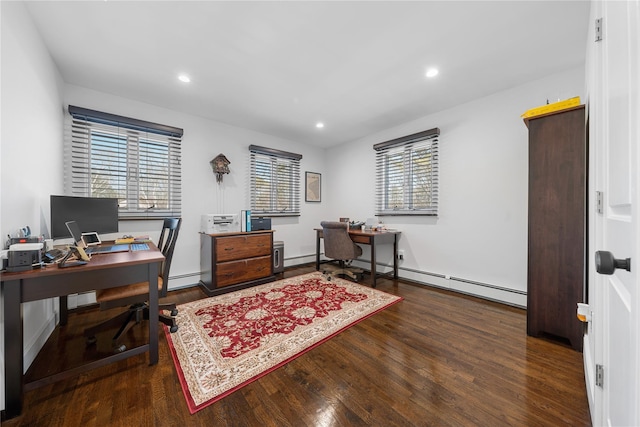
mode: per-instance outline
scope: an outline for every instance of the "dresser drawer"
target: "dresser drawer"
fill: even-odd
[[[271,246],[272,238],[271,232],[267,234],[245,235],[237,236],[221,237],[215,238],[215,262],[221,262],[244,259],[249,258],[270,255],[272,250]]]
[[[251,259],[218,263],[216,266],[216,286],[221,287],[258,279],[266,277],[271,275],[271,255]]]

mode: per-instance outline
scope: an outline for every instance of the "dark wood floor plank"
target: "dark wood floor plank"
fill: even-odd
[[[107,425],[178,426],[358,426],[363,425],[416,426],[526,425],[530,426],[591,425],[583,377],[582,356],[565,344],[527,336],[525,310],[438,289],[381,277],[377,289],[401,296],[404,300],[364,320],[267,375],[193,415],[189,413],[163,331],[160,331],[159,364],[149,368],[145,354],[76,377],[26,392],[23,416],[3,422],[3,426],[103,426]],[[98,335],[98,347],[86,347],[82,332],[87,327],[118,313],[119,309],[103,312],[93,309],[71,312],[67,327],[56,328],[27,374],[30,379],[36,379],[111,353],[110,334]],[[168,299],[179,304],[206,297],[195,287],[170,293]],[[147,341],[147,327],[142,325],[127,332],[127,345],[131,347]],[[312,271],[311,265],[286,270],[287,277]]]

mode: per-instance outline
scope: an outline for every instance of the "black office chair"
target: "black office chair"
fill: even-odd
[[[324,251],[325,256],[338,261],[338,269],[333,269],[326,265],[323,269],[323,273],[330,281],[332,275],[347,275],[357,282],[362,276],[364,270],[355,268],[350,266],[351,261],[359,257],[362,253],[362,249],[352,241],[348,233],[348,222],[336,222],[322,221],[321,225],[323,229]]]
[[[148,320],[149,314],[148,298],[149,294],[149,282],[140,282],[133,284],[112,288],[96,290],[96,298],[101,310],[130,305],[128,310],[109,320],[85,330],[84,335],[87,339],[87,344],[91,345],[96,342],[96,333],[110,329],[118,325],[122,325],[113,337],[113,343],[114,351],[119,352],[126,350],[126,346],[118,344],[118,340],[134,325],[138,323],[143,319]],[[158,278],[158,289],[159,297],[165,297],[167,293],[170,267],[181,224],[181,218],[165,218],[160,237],[158,242],[158,246],[165,258],[160,269],[160,274]],[[178,312],[174,303],[159,304],[159,320],[170,327],[170,332],[176,332],[178,328],[174,317]],[[170,315],[163,314],[163,310],[170,311]]]

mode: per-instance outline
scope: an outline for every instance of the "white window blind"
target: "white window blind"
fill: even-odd
[[[424,215],[437,216],[438,212],[438,138],[440,132],[438,128],[425,131],[374,145],[376,152],[376,215],[382,216],[393,215]]]
[[[182,129],[96,111],[69,105],[70,130],[66,145],[65,160],[65,191],[68,195],[90,197],[117,197],[119,201],[119,217],[123,219],[139,219],[173,217],[181,215],[181,147]]]
[[[250,155],[251,187],[251,210],[253,216],[300,216],[300,163],[301,155],[273,149],[252,145],[249,147]]]

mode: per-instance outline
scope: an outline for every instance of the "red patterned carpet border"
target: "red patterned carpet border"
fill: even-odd
[[[177,317],[178,331],[171,335],[165,327],[165,333],[188,406],[192,414],[276,369],[362,320],[401,300],[396,296],[338,278],[326,281],[320,272],[315,272],[181,305]]]

